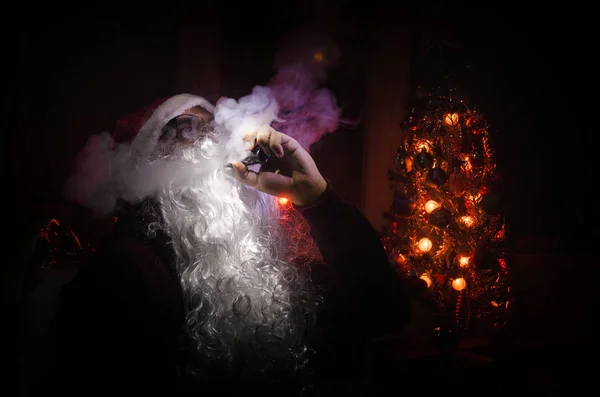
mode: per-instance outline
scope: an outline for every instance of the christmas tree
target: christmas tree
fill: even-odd
[[[482,112],[456,95],[456,90],[438,87],[430,89],[419,87],[415,90],[415,105],[402,125],[403,139],[388,175],[394,198],[389,210],[384,214],[390,223],[382,230],[384,244],[397,269],[404,276],[421,284],[421,297],[439,321],[437,325],[450,330],[466,331],[475,328],[473,323],[492,325],[505,317],[509,301],[507,254],[505,247],[506,225],[499,193],[499,182],[488,123]]]

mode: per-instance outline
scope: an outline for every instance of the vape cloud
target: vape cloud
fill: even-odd
[[[268,123],[274,128],[293,137],[307,150],[324,135],[336,131],[344,121],[340,119],[341,109],[338,105],[334,93],[321,86],[327,77],[327,68],[337,62],[339,55],[337,47],[323,35],[301,32],[286,38],[276,56],[274,65],[276,72],[268,84],[254,87],[250,94],[237,100],[232,98],[223,98],[215,106],[213,127],[218,135],[230,137],[224,146],[218,147],[227,153],[221,157],[229,159],[242,159],[245,149],[241,139],[242,135]],[[192,177],[202,169],[189,168],[189,163],[140,161],[132,156],[128,142],[115,144],[111,133],[105,132],[90,137],[76,159],[74,171],[64,187],[65,197],[102,215],[112,212],[119,199],[134,202],[152,196],[163,186],[174,178]]]

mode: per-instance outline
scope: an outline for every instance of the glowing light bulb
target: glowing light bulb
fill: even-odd
[[[432,247],[432,243],[430,239],[426,238],[423,238],[419,240],[418,245],[418,249],[422,252],[426,252],[430,251]]]
[[[288,199],[284,197],[279,197],[278,199],[278,203],[283,206],[287,205],[289,203],[289,199]]]
[[[425,281],[427,285],[427,289],[428,288],[432,285],[432,281],[431,277],[427,274],[426,273],[422,275],[421,274],[420,279],[421,279]]]
[[[440,206],[437,202],[433,200],[430,200],[426,202],[425,206],[425,210],[427,213],[431,213],[435,210],[439,208]]]
[[[466,256],[461,256],[459,259],[459,263],[460,267],[467,267],[469,264],[470,257]]]
[[[460,291],[465,289],[467,284],[465,279],[461,277],[462,278],[457,278],[452,281],[452,286],[456,291]]]

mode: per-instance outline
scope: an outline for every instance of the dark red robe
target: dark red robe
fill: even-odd
[[[155,393],[171,395],[192,388],[199,388],[198,393],[229,390],[250,391],[249,386],[235,388],[236,381],[214,375],[202,385],[184,380],[175,371],[186,346],[181,330],[185,315],[179,282],[171,265],[172,253],[168,248],[168,237],[160,235],[151,240],[146,234],[147,220],[137,215],[121,217],[97,249],[95,258],[82,269],[74,280],[64,288],[59,311],[59,328],[61,360],[56,378],[62,392],[87,393],[84,391],[111,390],[117,395],[133,389],[140,396]],[[406,325],[410,317],[410,302],[401,280],[391,265],[380,240],[370,223],[356,207],[342,200],[330,186],[316,204],[308,207],[296,208],[307,221],[324,259],[324,263],[313,265],[313,279],[325,292],[324,308],[319,317],[319,328],[324,331],[320,345],[326,353],[319,366],[316,379],[326,379],[329,375],[343,370],[346,359],[339,353],[347,349],[347,344],[396,331]]]

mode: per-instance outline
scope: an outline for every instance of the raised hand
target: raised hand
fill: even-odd
[[[261,166],[258,172],[249,169],[246,165],[239,161],[235,161],[231,164],[237,179],[244,183],[270,195],[288,198],[294,205],[306,206],[315,202],[327,188],[327,183],[320,173],[314,161],[308,152],[294,139],[268,126],[264,126],[255,131],[247,134],[243,137],[249,148],[256,142],[264,152],[272,156],[270,160]]]

